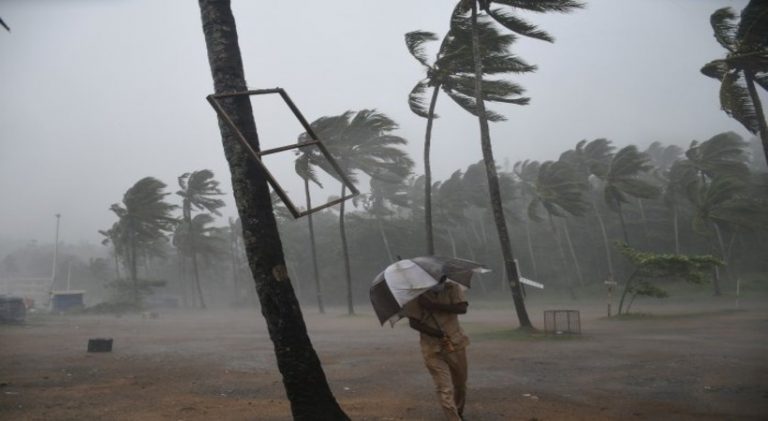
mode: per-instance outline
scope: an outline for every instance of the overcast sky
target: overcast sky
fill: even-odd
[[[0,15],[13,31],[0,33],[0,240],[52,242],[56,213],[62,213],[61,240],[66,242],[99,241],[97,230],[109,227],[116,218],[108,209],[133,183],[145,176],[156,176],[177,191],[176,177],[184,172],[212,168],[227,194],[225,216],[235,215],[227,165],[223,156],[215,114],[204,98],[213,90],[196,0],[0,0]],[[620,146],[633,143],[643,147],[655,140],[686,146],[693,139],[705,140],[718,132],[733,130],[747,137],[747,133],[718,108],[718,83],[699,74],[700,66],[724,53],[712,36],[708,16],[719,7],[730,6],[740,10],[747,1],[709,0],[590,0],[586,9],[567,15],[525,15],[555,36],[555,45],[522,38],[513,51],[540,68],[537,73],[514,79],[526,87],[533,103],[527,107],[490,105],[510,120],[490,127],[498,164],[526,159],[551,160],[583,138],[607,137]],[[445,34],[454,0],[387,0],[279,1],[233,0],[248,86],[252,88],[284,87],[308,119],[373,107],[397,120],[414,161],[421,163],[425,121],[410,112],[405,97],[424,71],[407,52],[402,35],[416,28]],[[477,120],[459,109],[447,97],[439,99],[432,160],[437,179],[481,159]],[[286,109],[270,98],[254,105],[263,148],[293,143],[301,130]],[[281,168],[274,168],[294,195],[300,192],[287,154]]]

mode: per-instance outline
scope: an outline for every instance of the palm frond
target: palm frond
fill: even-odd
[[[759,129],[758,117],[748,91],[745,85],[740,73],[732,72],[725,75],[722,81],[720,92],[720,100],[722,108],[727,114],[738,121],[749,131],[753,134],[758,133]]]
[[[551,35],[526,21],[515,16],[512,13],[500,8],[488,9],[488,14],[497,22],[508,29],[516,33],[527,37],[546,41],[551,43],[555,41]]]
[[[408,104],[412,112],[420,117],[427,118],[429,117],[428,108],[428,100],[425,94],[428,86],[426,80],[422,80],[416,84],[409,94],[408,99]],[[433,118],[437,118],[437,115],[433,115]]]
[[[424,45],[427,41],[435,41],[439,38],[434,33],[425,31],[417,31],[419,30],[405,33],[405,42],[409,52],[415,58],[425,67],[430,67]]]
[[[445,91],[453,101],[466,111],[476,116],[478,115],[478,110],[476,101],[474,97],[466,95],[456,90]],[[503,116],[498,114],[490,110],[486,110],[486,116],[488,120],[493,122],[504,121],[507,119]]]
[[[701,73],[708,77],[722,81],[729,69],[728,63],[724,60],[718,59],[710,62],[701,68]]]
[[[710,23],[713,29],[715,39],[721,46],[729,51],[733,52],[737,50],[736,31],[736,15],[730,7],[727,7],[716,10],[710,17]]]
[[[491,0],[491,3],[493,3],[539,13],[556,12],[563,13],[568,13],[576,9],[584,8],[584,3],[572,0]]]
[[[751,48],[760,46],[765,47],[768,45],[768,2],[761,0],[751,0],[741,13],[739,25],[736,34],[737,39],[739,40],[741,45]]]

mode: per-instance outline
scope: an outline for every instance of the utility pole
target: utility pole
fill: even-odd
[[[57,263],[58,254],[59,236],[60,218],[61,216],[58,212],[56,215],[55,213],[56,219],[55,244],[52,270],[51,283],[52,287],[55,281],[56,277]]]
[[[55,244],[52,268],[52,272],[50,285],[49,290],[49,300],[48,304],[50,305],[52,301],[53,295],[53,290],[56,278],[56,274],[58,254],[59,236],[60,220],[61,214],[55,214],[56,218]]]

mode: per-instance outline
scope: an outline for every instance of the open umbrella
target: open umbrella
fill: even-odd
[[[381,325],[386,321],[393,323],[401,318],[400,313],[406,304],[439,283],[440,279],[444,276],[448,279],[469,288],[473,273],[486,273],[490,270],[481,264],[467,260],[434,256],[423,256],[400,260],[390,265],[375,278],[370,289],[370,299]]]

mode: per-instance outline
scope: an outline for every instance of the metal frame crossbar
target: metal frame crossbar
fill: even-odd
[[[263,171],[269,183],[286,206],[294,218],[299,218],[340,203],[359,194],[358,190],[340,167],[315,133],[298,108],[284,90],[280,87],[271,89],[251,90],[238,92],[215,94],[208,95],[206,98],[217,113],[230,127],[243,145],[251,154]],[[300,212],[292,202],[285,191],[263,162],[261,158],[262,156],[310,146],[316,145],[324,157],[328,161],[342,183],[351,192],[344,196],[321,205]],[[295,144],[278,147],[261,151],[252,145],[236,125],[230,116],[224,109],[218,100],[233,97],[249,97],[255,95],[268,95],[278,93],[298,120],[312,140]]]

